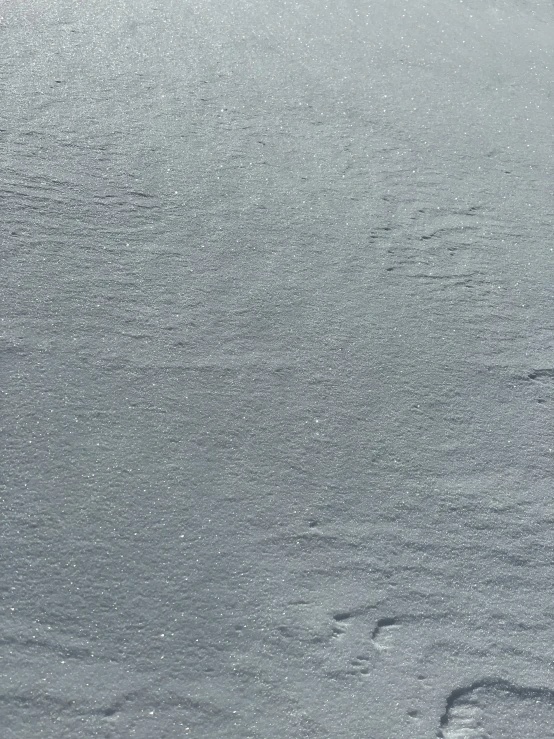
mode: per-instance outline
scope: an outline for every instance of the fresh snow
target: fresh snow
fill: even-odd
[[[9,0],[0,5],[2,268],[0,357],[2,361],[0,693],[0,736],[4,739],[527,739],[554,737],[554,269],[553,258],[554,6],[550,0],[132,0]]]

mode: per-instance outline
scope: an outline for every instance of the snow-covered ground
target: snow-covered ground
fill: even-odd
[[[553,238],[554,4],[549,0],[7,0],[0,5],[0,113],[2,442],[0,669],[0,737],[8,739],[433,739],[554,738],[554,242]]]

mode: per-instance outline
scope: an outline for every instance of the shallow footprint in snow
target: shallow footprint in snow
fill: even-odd
[[[437,736],[447,739],[490,739],[482,724],[483,714],[481,706],[475,700],[472,695],[464,701],[453,704],[448,713],[448,719]]]
[[[554,737],[554,690],[547,688],[529,688],[516,685],[504,680],[482,680],[472,685],[454,690],[448,698],[445,712],[442,717],[437,735],[440,739],[493,739],[498,736],[507,739],[520,739],[524,737]]]
[[[372,633],[372,639],[375,647],[380,650],[385,650],[390,649],[393,644],[395,632],[400,628],[397,619],[388,617],[390,618],[383,618],[378,621]]]
[[[358,674],[364,676],[368,675],[370,671],[370,658],[366,655],[358,655],[357,657],[351,660],[351,668],[350,672],[353,674]]]
[[[333,617],[335,623],[332,628],[332,638],[341,638],[347,629],[342,625],[342,623],[347,621],[351,618],[351,614],[348,612],[338,612]]]

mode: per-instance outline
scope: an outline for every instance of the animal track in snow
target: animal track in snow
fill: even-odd
[[[552,385],[554,382],[554,368],[544,368],[542,369],[536,369],[531,372],[527,374],[526,379],[544,384]]]
[[[372,639],[375,647],[381,650],[389,649],[393,640],[395,631],[399,629],[399,625],[397,619],[393,618],[381,618],[377,623],[372,634]]]
[[[454,690],[447,699],[445,712],[441,718],[440,725],[437,735],[440,739],[493,739],[498,736],[504,739],[520,739],[524,737],[554,737],[554,690],[547,688],[533,688],[520,686],[501,679],[484,679],[471,685]]]
[[[536,369],[528,373],[524,377],[525,380],[534,384],[541,391],[546,394],[554,391],[554,368],[542,368],[540,369]],[[545,397],[540,397],[536,399],[538,403],[545,403],[547,402]]]
[[[352,665],[351,673],[353,674],[368,675],[370,671],[370,658],[365,655],[359,655],[359,656],[351,660],[351,667]]]
[[[339,612],[334,615],[333,618],[335,622],[332,629],[332,638],[341,638],[345,631],[345,627],[344,629],[340,624],[346,621],[353,615],[348,612]]]

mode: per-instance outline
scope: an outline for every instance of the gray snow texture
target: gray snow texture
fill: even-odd
[[[554,4],[549,0],[5,0],[0,4],[1,484],[0,738],[7,739],[540,739],[554,736],[554,242],[553,238]]]

